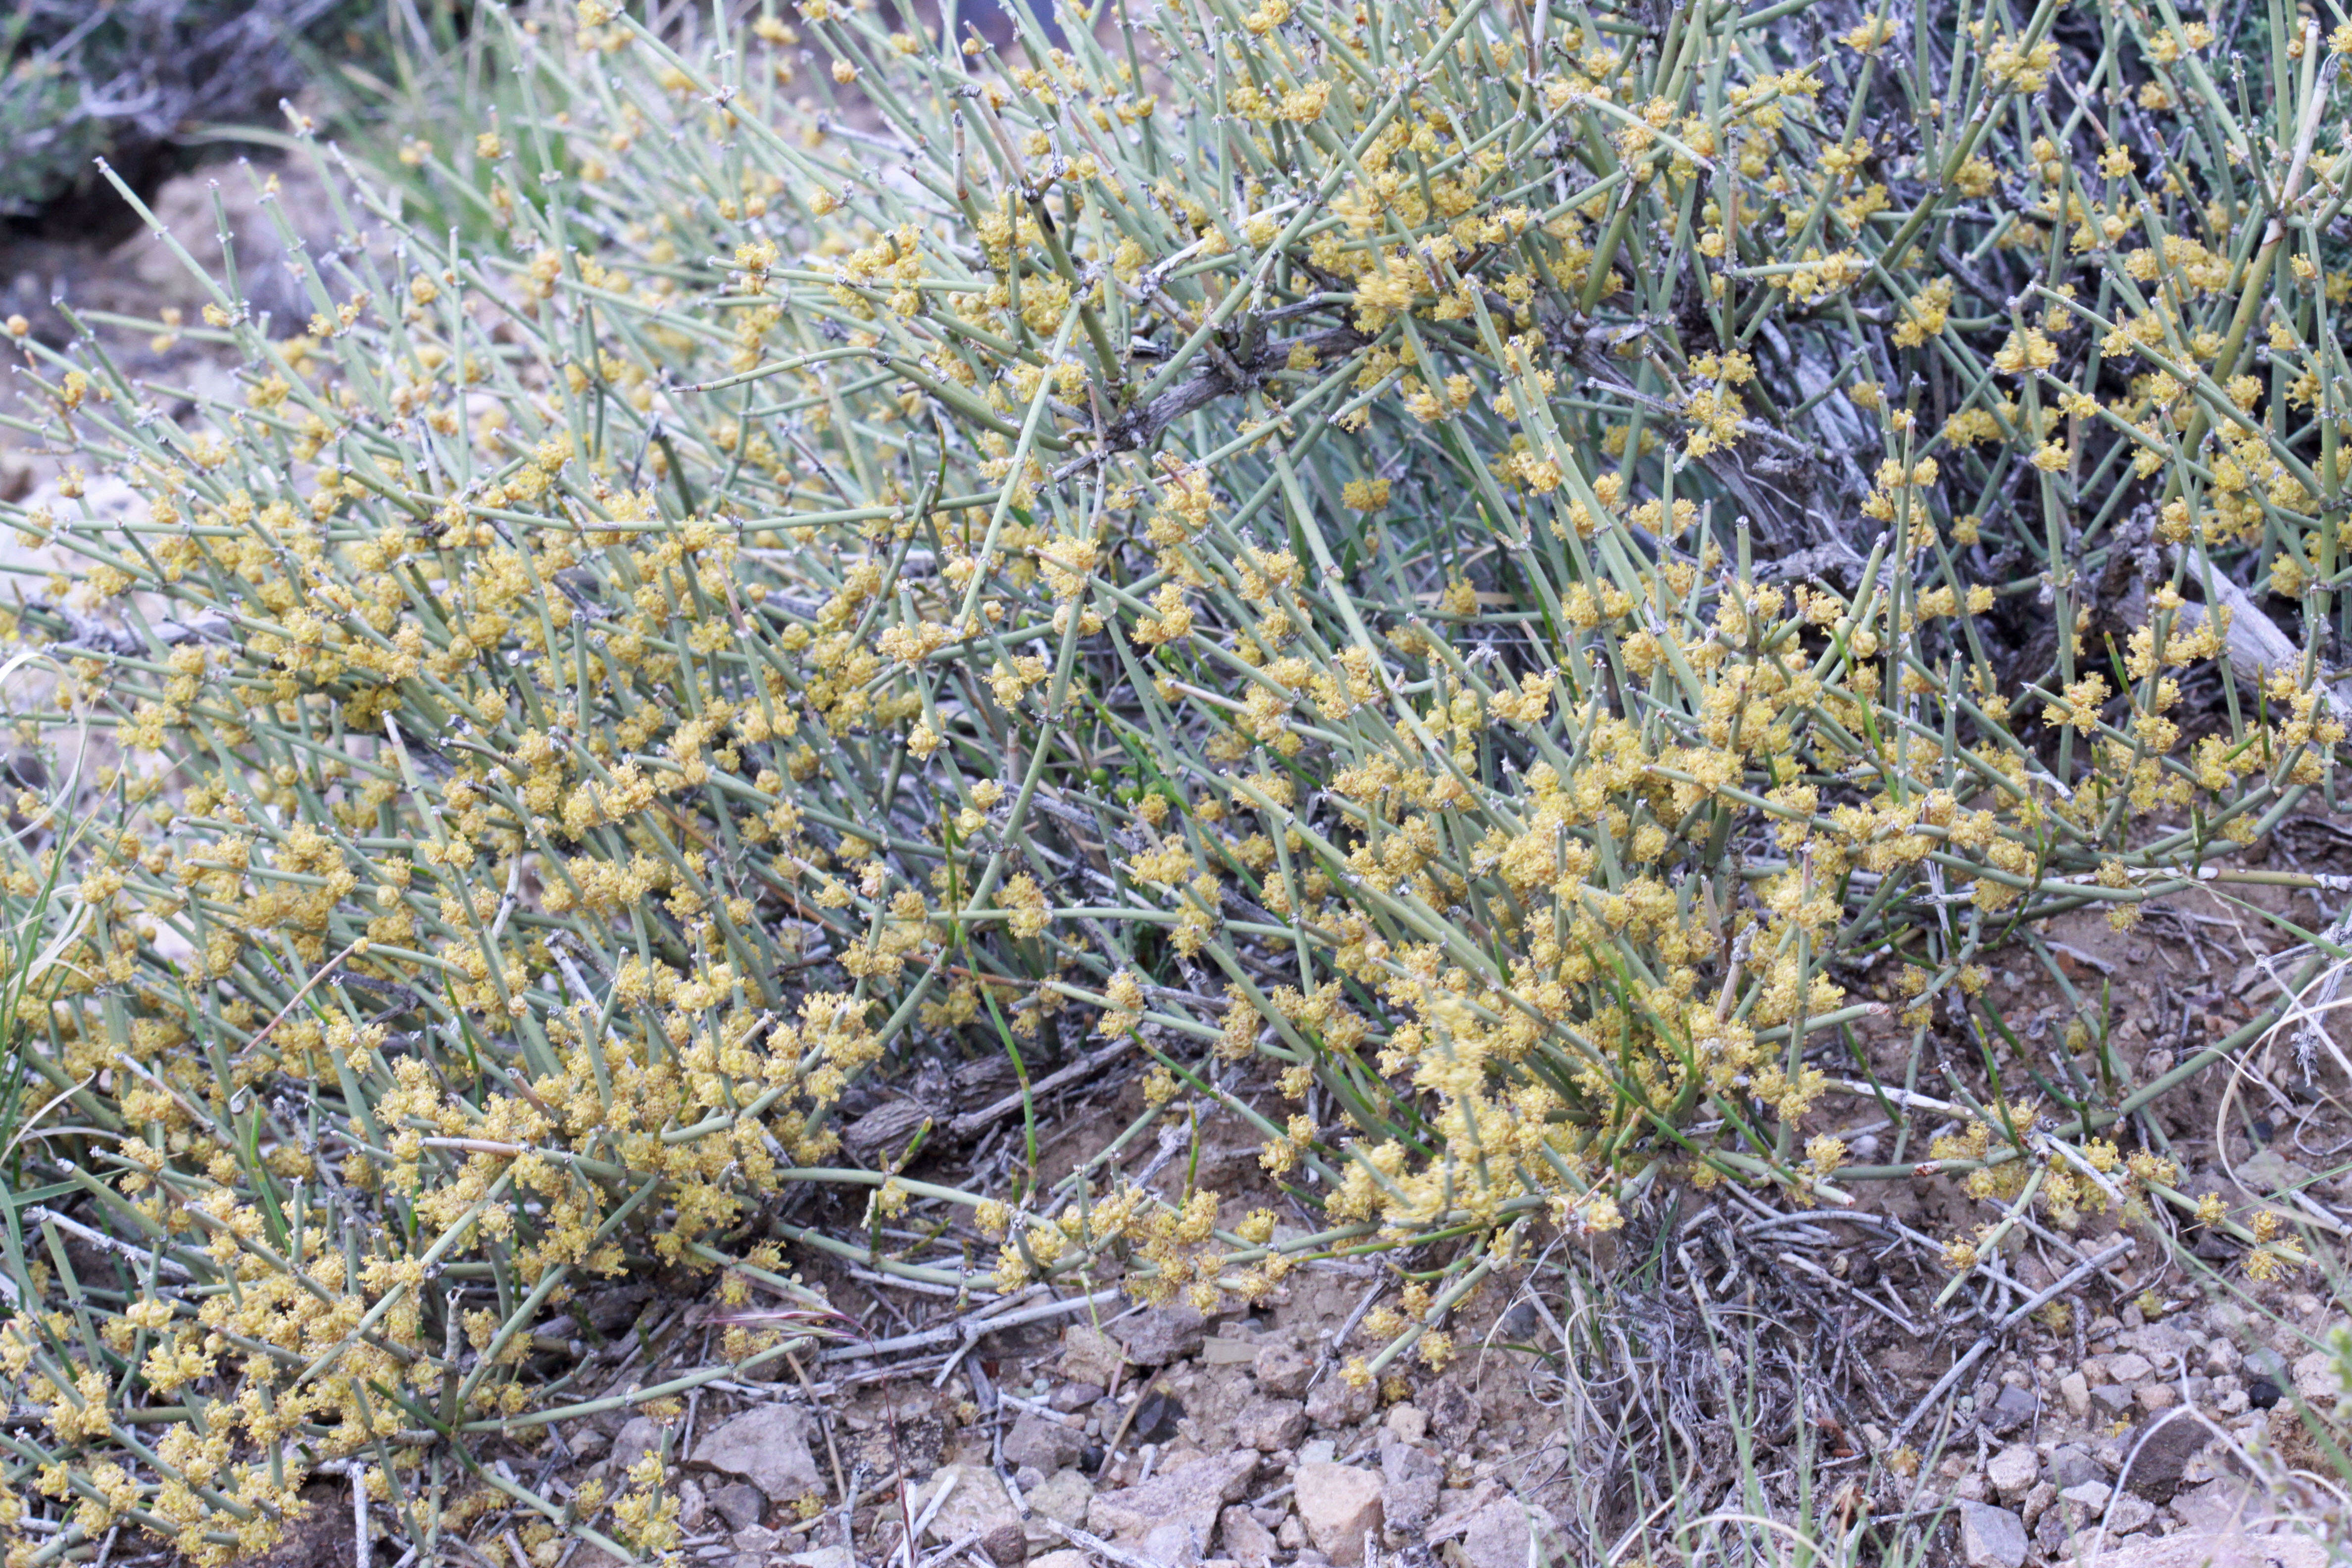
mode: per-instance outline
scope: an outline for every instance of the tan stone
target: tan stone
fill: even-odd
[[[1337,1568],[1358,1568],[1364,1563],[1366,1536],[1377,1537],[1382,1523],[1383,1482],[1378,1471],[1327,1462],[1300,1465],[1296,1476],[1296,1507],[1312,1542]]]
[[[2157,1539],[2141,1538],[2113,1543],[2073,1559],[2075,1568],[2327,1568],[2329,1555],[2324,1545],[2310,1537],[2284,1532],[2185,1531]]]
[[[1240,1500],[1258,1468],[1258,1454],[1248,1449],[1182,1464],[1135,1487],[1097,1493],[1088,1502],[1086,1530],[1125,1545],[1137,1544],[1156,1527],[1171,1522],[1181,1524],[1202,1544],[1209,1542],[1223,1506]]]
[[[931,1518],[927,1532],[930,1540],[943,1546],[976,1535],[978,1548],[999,1565],[1018,1564],[1025,1559],[1028,1551],[1023,1519],[996,1473],[976,1463],[943,1466],[918,1495],[917,1518],[947,1488],[945,1498]]]

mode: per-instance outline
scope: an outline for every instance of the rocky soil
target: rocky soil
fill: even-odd
[[[1338,1375],[1332,1308],[1361,1291],[1307,1281],[1270,1310],[1208,1320],[1181,1306],[985,1337],[942,1384],[923,1374],[857,1384],[863,1358],[844,1361],[840,1384],[731,1391],[705,1400],[668,1438],[676,1455],[686,1558],[736,1568],[847,1568],[895,1561],[910,1520],[921,1563],[1292,1568],[1443,1562],[1454,1568],[1528,1568],[1531,1544],[1580,1562],[1578,1466],[1536,1397],[1541,1357],[1492,1346],[1384,1407]],[[1866,1426],[1854,1436],[1890,1462],[1847,1467],[1867,1489],[1860,1506],[1897,1521],[1936,1520],[1927,1559],[1992,1568],[2077,1563],[2147,1568],[2263,1563],[2315,1568],[2329,1559],[2307,1530],[2307,1506],[2260,1479],[2311,1447],[2290,1391],[2326,1412],[2342,1390],[2336,1359],[2305,1345],[2342,1319],[2315,1295],[2283,1299],[2286,1326],[2255,1315],[2209,1325],[2201,1310],[2149,1321],[2137,1306],[2087,1324],[2081,1354],[2062,1344],[2000,1352],[1943,1414],[1942,1458],[1907,1476],[1885,1433]],[[646,1417],[572,1437],[583,1479],[618,1475],[666,1434]]]

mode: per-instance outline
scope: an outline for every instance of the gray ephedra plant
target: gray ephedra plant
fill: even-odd
[[[9,1208],[2,1358],[33,1423],[0,1428],[19,1566],[55,1562],[127,1523],[215,1563],[267,1542],[318,1466],[357,1467],[421,1539],[494,1510],[650,1556],[677,1528],[652,1485],[550,1500],[483,1458],[565,1418],[740,1375],[806,1342],[818,1321],[729,1328],[718,1361],[627,1394],[568,1394],[531,1334],[583,1282],[661,1264],[789,1294],[784,1244],[973,1290],[1119,1279],[1143,1298],[1259,1296],[1307,1255],[1420,1247],[1435,1274],[1380,1313],[1358,1380],[1448,1356],[1447,1313],[1544,1233],[1605,1231],[1662,1174],[1841,1204],[1859,1181],[1958,1178],[2018,1214],[2178,1200],[2168,1163],[2102,1135],[2270,1020],[2136,1085],[2105,1055],[1963,1104],[1918,1093],[1919,1045],[1937,1015],[1990,1032],[1981,956],[2049,915],[2292,878],[2235,858],[2333,780],[2328,661],[2345,618],[2342,55],[2352,30],[2253,5],[2229,52],[2169,2],[1885,4],[1107,0],[1013,62],[889,5],[817,0],[725,30],[656,32],[598,0],[506,31],[513,110],[409,158],[488,240],[355,184],[306,331],[257,319],[225,281],[190,335],[238,358],[241,395],[193,403],[121,374],[95,333],[58,353],[19,337],[25,429],[77,456],[58,501],[0,514],[78,570],[26,581],[13,623],[64,675],[13,720],[36,752],[88,730],[103,758],[17,803],[10,895],[72,912],[52,1001],[20,1013],[21,1181],[54,1219]],[[1065,1178],[983,1194],[841,1152],[844,1092],[929,1056],[1003,1053],[1026,1079],[1093,1037],[1154,1058],[1142,1117]],[[1136,1141],[1211,1109],[1255,1129],[1265,1181],[1318,1218],[1308,1235],[1200,1184],[1159,1195],[1118,1174]],[[1921,1163],[1858,1167],[1824,1127],[1857,1095],[1898,1121],[1961,1121]],[[812,1184],[863,1193],[856,1240],[774,1215]],[[1853,1029],[1873,1014],[1913,1041],[1907,1081],[1881,1083]],[[82,493],[102,473],[136,487],[127,517]]]

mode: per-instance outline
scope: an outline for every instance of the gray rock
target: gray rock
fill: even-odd
[[[823,1489],[823,1481],[805,1438],[806,1413],[790,1405],[770,1404],[744,1412],[709,1431],[697,1446],[691,1459],[695,1466],[749,1481],[772,1502],[787,1503]]]
[[[2104,1517],[2105,1528],[2114,1535],[2131,1534],[2146,1529],[2156,1519],[2157,1506],[2144,1499],[2126,1492],[2111,1500]]]
[[[2032,1447],[2023,1443],[2017,1443],[2002,1449],[1988,1462],[1986,1478],[2004,1500],[2013,1500],[2030,1491],[2042,1477],[2039,1458]]]
[[[1220,1515],[1218,1545],[1222,1555],[1246,1568],[1269,1568],[1278,1546],[1274,1534],[1244,1507],[1226,1507]]]
[[[2284,1533],[2231,1531],[2209,1532],[2185,1531],[2158,1540],[2143,1536],[2111,1543],[2097,1559],[2098,1568],[2234,1568],[2238,1565],[2264,1568],[2326,1568],[2331,1560],[2326,1546],[2316,1538]]]
[[[1181,1399],[1165,1389],[1156,1388],[1141,1394],[1135,1403],[1128,1425],[1125,1443],[1132,1445],[1166,1442],[1179,1436],[1186,1412]]]
[[[2022,1521],[2010,1510],[1985,1504],[1963,1501],[1958,1505],[1962,1558],[1972,1568],[2022,1568],[2029,1543]]]
[[[1222,1369],[1216,1373],[1199,1380],[1186,1396],[1186,1407],[1199,1432],[1232,1433],[1242,1412],[1261,1397],[1251,1378]],[[1212,1340],[1206,1342],[1212,1346],[1224,1342]],[[1203,1442],[1203,1447],[1217,1446],[1213,1442]]]
[[[1261,1393],[1278,1398],[1297,1398],[1305,1393],[1314,1367],[1313,1360],[1296,1345],[1279,1340],[1259,1347],[1252,1369]]]
[[[2087,1418],[2091,1409],[2091,1392],[2086,1377],[2077,1369],[2067,1373],[2059,1379],[2060,1391],[2069,1408],[2078,1419]]]
[[[1024,1525],[1028,1549],[1032,1554],[1055,1551],[1068,1544],[1067,1540],[1051,1526],[1050,1521],[1082,1529],[1087,1525],[1087,1508],[1094,1493],[1093,1483],[1080,1471],[1072,1468],[1022,1488],[1022,1500],[1030,1510]]]
[[[2041,1515],[2032,1533],[2033,1543],[2047,1563],[2063,1562],[2066,1545],[2074,1533],[2074,1522],[2069,1514],[2078,1512],[2063,1506],[2052,1506]]]
[[[1477,1513],[1502,1495],[1501,1487],[1490,1478],[1474,1489],[1450,1489],[1441,1491],[1436,1515],[1425,1531],[1424,1537],[1428,1544],[1437,1546],[1461,1536]]]
[[[2297,1359],[2292,1366],[2293,1382],[2297,1394],[2305,1400],[2337,1399],[2346,1391],[2335,1355],[2326,1351],[2313,1351]]]
[[[2049,1479],[2061,1489],[2088,1481],[2105,1482],[2107,1473],[2088,1448],[2079,1444],[2061,1444],[2053,1451],[2050,1460]]]
[[[1072,1382],[1107,1390],[1112,1384],[1127,1359],[1119,1342],[1102,1331],[1084,1325],[1074,1325],[1065,1330],[1060,1366],[1062,1375]]]
[[[2158,1506],[2169,1502],[2177,1490],[2188,1461],[2205,1447],[2212,1436],[2208,1427],[2190,1412],[2178,1409],[2158,1418],[2144,1430],[2144,1441],[2139,1439],[2122,1482],[2129,1490]]]
[[[1296,1475],[1295,1506],[1312,1542],[1337,1568],[1358,1568],[1365,1562],[1367,1536],[1377,1538],[1382,1523],[1382,1479],[1379,1473],[1353,1466],[1318,1463],[1299,1466]]]
[[[1028,1568],[1096,1568],[1097,1560],[1085,1551],[1076,1548],[1063,1548],[1030,1559]]]
[[[1540,1350],[1545,1333],[1543,1312],[1532,1300],[1521,1300],[1507,1310],[1496,1322],[1495,1337],[1496,1342],[1513,1346],[1534,1345]]]
[[[2094,1517],[2105,1510],[2113,1494],[2113,1489],[2103,1481],[2094,1479],[2063,1489],[2059,1494],[2059,1500],[2072,1505]]]
[[[1444,1465],[1437,1456],[1411,1443],[1391,1438],[1382,1443],[1381,1452],[1384,1522],[1387,1529],[1410,1538],[1421,1536],[1433,1514],[1444,1480]]]
[[[2264,1489],[2242,1476],[2227,1475],[2193,1488],[2183,1487],[2168,1506],[2185,1530],[2209,1532],[2236,1529],[2250,1519],[2258,1518],[2264,1496]]]
[[[726,1522],[730,1531],[742,1530],[760,1523],[766,1510],[766,1500],[756,1489],[748,1483],[738,1481],[720,1487],[710,1494],[710,1505]]]
[[[1148,1310],[1126,1326],[1123,1341],[1128,1358],[1146,1366],[1159,1366],[1191,1356],[1201,1350],[1205,1337],[1206,1321],[1202,1314],[1185,1304],[1176,1303]]]
[[[2112,1420],[2120,1418],[2134,1407],[2134,1390],[2128,1385],[2110,1384],[2098,1386],[2090,1390],[2090,1400],[2095,1412],[2103,1419]]]
[[[1136,1556],[1145,1562],[1158,1564],[1160,1568],[1191,1568],[1201,1561],[1201,1542],[1185,1526],[1171,1521],[1153,1528],[1134,1549]]]
[[[979,1549],[993,1562],[1006,1567],[1024,1562],[1028,1550],[1023,1518],[995,1472],[976,1463],[942,1466],[918,1493],[917,1517],[947,1488],[945,1499],[933,1514],[927,1532],[929,1539],[942,1546],[977,1535]]]
[[[1225,1455],[1196,1460],[1131,1488],[1095,1494],[1087,1505],[1087,1530],[1123,1544],[1139,1542],[1154,1529],[1168,1521],[1182,1524],[1202,1542],[1209,1540],[1223,1506],[1240,1500],[1257,1470],[1260,1457],[1253,1450],[1238,1450]]]
[[[1458,1383],[1448,1378],[1421,1391],[1414,1402],[1426,1416],[1428,1435],[1448,1451],[1467,1453],[1482,1427],[1483,1413],[1479,1400]]]
[[[2242,1189],[2252,1201],[2265,1202],[2279,1194],[2305,1187],[2315,1182],[2315,1173],[2306,1166],[2282,1154],[2274,1148],[2263,1148],[2246,1159],[2236,1163],[2234,1169]]]
[[[1294,1447],[1308,1428],[1306,1408],[1298,1400],[1259,1397],[1251,1398],[1237,1414],[1234,1425],[1236,1441],[1265,1453]]]
[[[2127,1331],[2119,1337],[2119,1342],[2128,1349],[2146,1355],[2158,1373],[2170,1374],[2182,1359],[2202,1347],[2202,1341],[2173,1324],[2158,1322]]]
[[[1015,1467],[1029,1465],[1048,1475],[1076,1463],[1084,1447],[1082,1434],[1076,1429],[1034,1412],[1022,1412],[1004,1438],[1003,1451],[1006,1463]]]
[[[613,1439],[608,1464],[608,1474],[617,1487],[644,1455],[660,1447],[664,1427],[650,1417],[639,1416],[625,1422]]]
[[[788,1554],[781,1559],[783,1568],[857,1568],[848,1548],[838,1546],[826,1546]]]
[[[689,1533],[698,1532],[708,1513],[709,1500],[702,1488],[693,1479],[680,1481],[677,1489],[679,1506],[677,1520],[680,1527]]]
[[[1084,1383],[1066,1382],[1056,1386],[1045,1401],[1050,1408],[1059,1414],[1079,1414],[1105,1396],[1105,1387]]]
[[[1059,1471],[1026,1493],[1024,1500],[1033,1511],[1076,1527],[1084,1527],[1088,1505],[1096,1489],[1091,1480],[1080,1470],[1072,1468]]]
[[[1328,1429],[1352,1426],[1372,1414],[1375,1389],[1368,1385],[1360,1388],[1336,1371],[1325,1376],[1307,1393],[1305,1409],[1309,1419],[1316,1426]]]
[[[2031,1390],[2005,1384],[1990,1404],[1980,1414],[1980,1422],[1987,1430],[1996,1436],[2007,1436],[2033,1421],[2039,1411],[2039,1400]]]
[[[1464,1520],[1458,1542],[1447,1548],[1447,1554],[1465,1568],[1530,1568],[1530,1564],[1548,1564],[1559,1561],[1557,1522],[1538,1505],[1505,1495],[1476,1509]]]

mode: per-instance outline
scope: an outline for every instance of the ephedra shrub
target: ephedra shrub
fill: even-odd
[[[1111,0],[1011,61],[892,6],[812,0],[707,37],[646,28],[595,0],[508,29],[516,109],[451,146],[402,152],[499,238],[472,246],[358,180],[308,323],[257,320],[225,279],[186,334],[240,365],[226,404],[126,378],[98,321],[68,353],[22,342],[23,426],[70,458],[58,496],[7,519],[76,570],[21,583],[17,777],[11,888],[47,986],[20,1009],[5,1360],[35,1424],[1,1432],[26,1565],[135,1525],[215,1563],[264,1542],[316,1466],[360,1466],[412,1531],[512,1507],[525,1523],[654,1553],[676,1524],[646,1499],[550,1500],[463,1458],[573,1414],[530,1336],[580,1287],[635,1267],[722,1271],[731,1298],[778,1288],[798,1245],[977,1290],[1121,1279],[1139,1296],[1254,1297],[1310,1252],[1423,1245],[1445,1278],[1401,1301],[1358,1378],[1448,1355],[1447,1309],[1555,1227],[1603,1230],[1658,1179],[1750,1182],[1813,1203],[1915,1168],[1855,1166],[1822,1127],[1856,1092],[1855,1020],[1975,1029],[1986,951],[2045,917],[2267,877],[2235,858],[2332,780],[2345,486],[2343,26],[2254,8],[2229,39],[2158,3],[1857,8],[1844,0],[1646,6]],[[844,1095],[925,1058],[1009,1055],[1024,1075],[1113,1047],[1154,1060],[1143,1129],[1211,1110],[1255,1126],[1282,1211],[1124,1182],[1121,1141],[1056,1184],[965,1193],[841,1151]],[[1922,1171],[2057,1214],[2170,1194],[2170,1169],[2100,1134],[2237,1039],[2137,1085],[2104,1064],[1972,1107]],[[742,1324],[649,1399],[773,1361],[795,1342]],[[871,1205],[845,1239],[772,1215],[813,1183]]]

